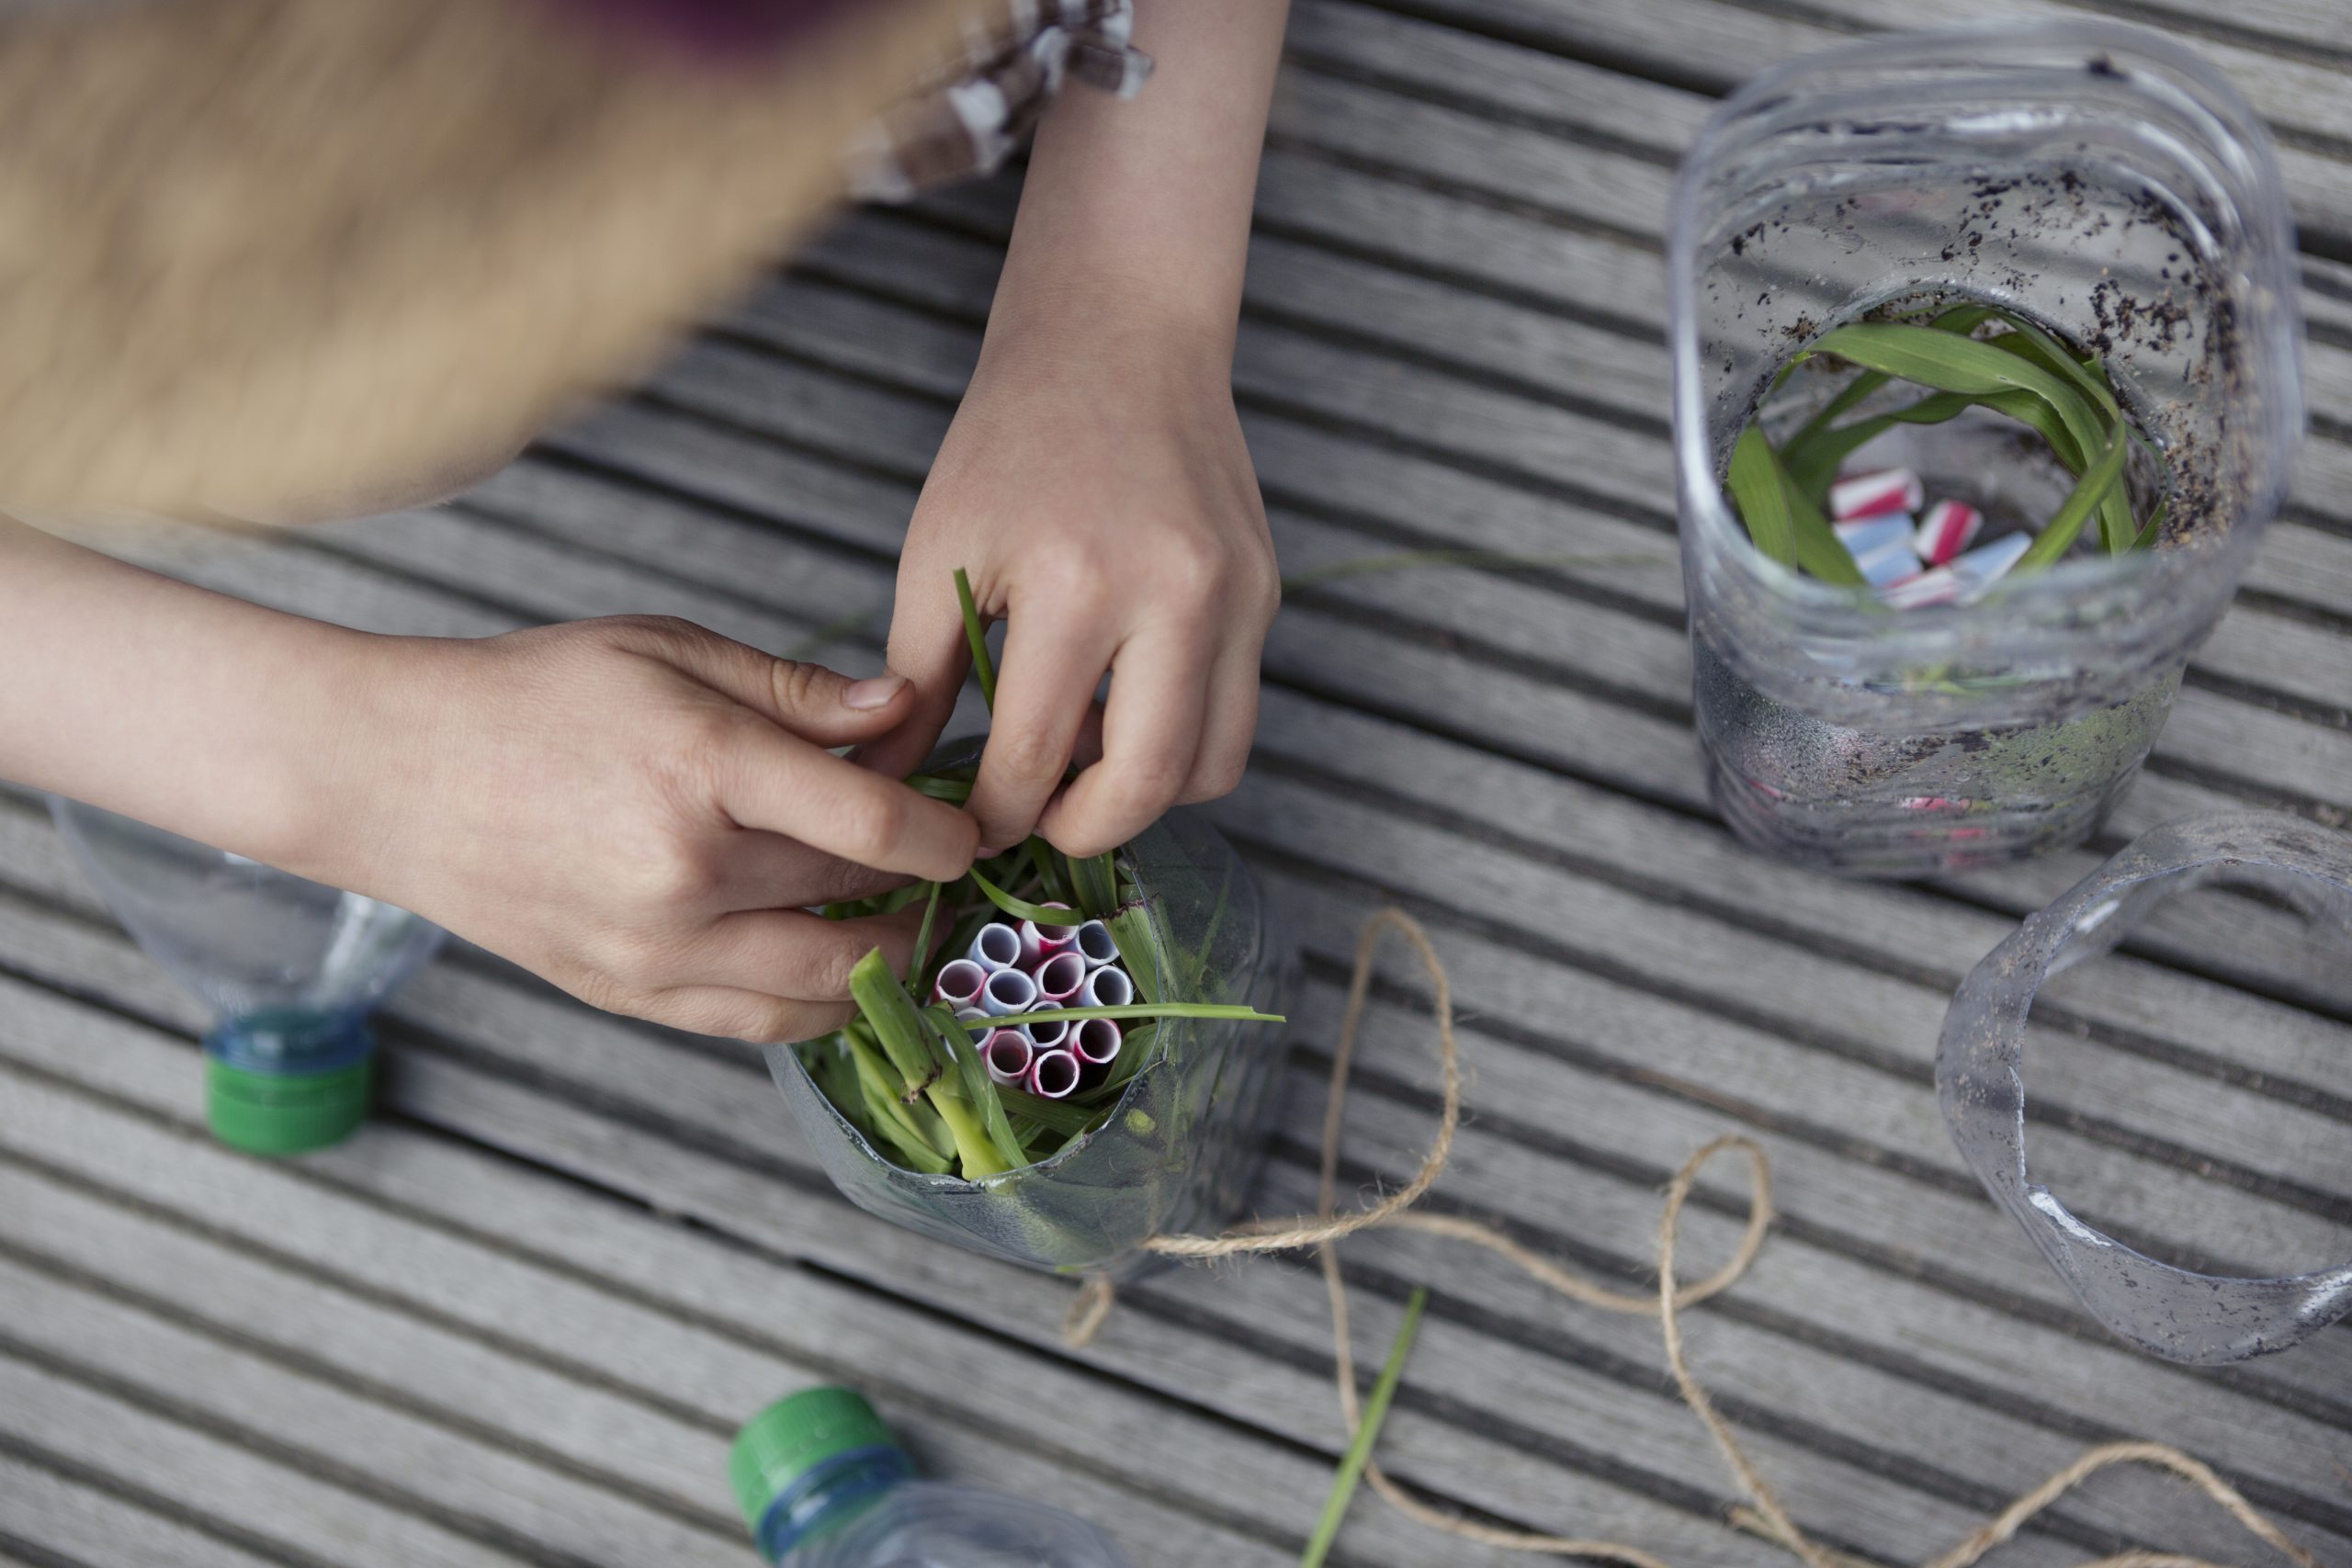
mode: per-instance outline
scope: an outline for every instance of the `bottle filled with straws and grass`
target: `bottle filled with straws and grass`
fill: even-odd
[[[1156,1233],[1222,1227],[1243,1205],[1286,1054],[1282,1010],[1297,976],[1297,958],[1258,884],[1231,846],[1197,813],[1178,809],[1120,849],[1094,857],[1068,857],[1035,836],[950,883],[922,884],[828,911],[846,916],[923,908],[914,964],[897,972],[877,950],[858,964],[851,984],[859,1012],[844,1029],[815,1042],[769,1048],[770,1067],[832,1179],[859,1206],[934,1235],[1035,1267],[1076,1273],[1125,1273],[1143,1261],[1142,1244]],[[952,749],[910,783],[939,798],[962,801],[976,777],[975,748]],[[977,675],[992,704],[994,679],[979,621],[959,572]]]

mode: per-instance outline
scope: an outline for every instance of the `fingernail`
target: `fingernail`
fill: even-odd
[[[865,679],[853,682],[844,688],[842,699],[845,706],[856,710],[873,710],[888,705],[907,683],[905,677],[893,674]]]

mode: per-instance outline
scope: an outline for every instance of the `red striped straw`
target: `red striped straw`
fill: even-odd
[[[1091,1007],[1113,1007],[1128,1005],[1134,1000],[1134,987],[1131,979],[1123,969],[1111,966],[1093,970],[1086,976],[1084,985],[1080,994],[1082,1004]]]
[[[1041,959],[1069,948],[1076,941],[1074,926],[1041,926],[1033,920],[1023,919],[1018,929],[1022,967],[1033,969]],[[1052,901],[1043,907],[1057,910],[1068,910],[1071,906]]]
[[[1895,468],[1841,479],[1832,485],[1829,494],[1832,519],[1842,522],[1892,513],[1917,513],[1925,496],[1919,478],[1907,468]]]
[[[1106,924],[1099,919],[1091,919],[1076,929],[1076,945],[1080,955],[1090,969],[1096,968],[1119,961],[1120,953],[1115,940]]]
[[[947,1002],[953,1009],[982,1004],[982,991],[989,976],[980,965],[968,960],[954,960],[943,966],[935,982],[934,999]]]
[[[1081,1021],[1077,1027],[1073,1049],[1082,1063],[1095,1066],[1107,1066],[1115,1060],[1122,1044],[1123,1033],[1117,1022],[1112,1020],[1097,1018]]]
[[[1047,1100],[1066,1099],[1078,1089],[1080,1073],[1079,1060],[1069,1051],[1056,1050],[1039,1053],[1031,1063],[1028,1082],[1029,1091]]]
[[[1039,1049],[1062,1048],[1070,1027],[1069,1021],[1065,1019],[1025,1022],[1020,1026],[1026,1036]]]
[[[1087,979],[1088,970],[1082,957],[1075,951],[1065,951],[1045,959],[1032,972],[1042,1001],[1056,1007],[1066,1005],[1080,993]]]
[[[1019,933],[1013,926],[1001,920],[983,926],[975,935],[967,956],[990,972],[1019,966],[1021,953]]]
[[[1030,1073],[1035,1053],[1030,1040],[1019,1029],[1001,1028],[990,1032],[979,1047],[980,1058],[990,1078],[1000,1085],[1020,1086]]]
[[[1035,1006],[1037,997],[1035,982],[1031,976],[1015,968],[987,975],[978,998],[978,1005],[990,1016],[1001,1017],[1025,1012]]]
[[[1971,544],[1984,523],[1980,511],[1959,501],[1939,501],[1923,515],[1915,542],[1917,552],[1930,567],[1947,565]]]

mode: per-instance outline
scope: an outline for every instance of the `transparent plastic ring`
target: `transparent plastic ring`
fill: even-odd
[[[2144,1256],[2084,1222],[2029,1173],[2024,1131],[2023,1033],[2035,997],[2045,977],[2114,948],[2162,899],[2203,886],[2251,888],[2289,902],[2315,925],[2352,943],[2352,841],[2298,818],[2249,811],[2203,816],[2165,825],[2139,838],[2002,942],[1969,975],[1946,1014],[1935,1072],[1942,1112],[1959,1150],[1993,1198],[2017,1221],[2095,1318],[2132,1345],[2165,1359],[2190,1364],[2223,1364],[2288,1348],[2352,1311],[2352,1264],[2272,1279],[2195,1273]]]

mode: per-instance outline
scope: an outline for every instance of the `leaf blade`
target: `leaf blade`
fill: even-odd
[[[1003,889],[976,868],[967,873],[988,900],[1005,912],[1042,926],[1077,926],[1091,918],[1081,909],[1054,908],[1020,898]]]

